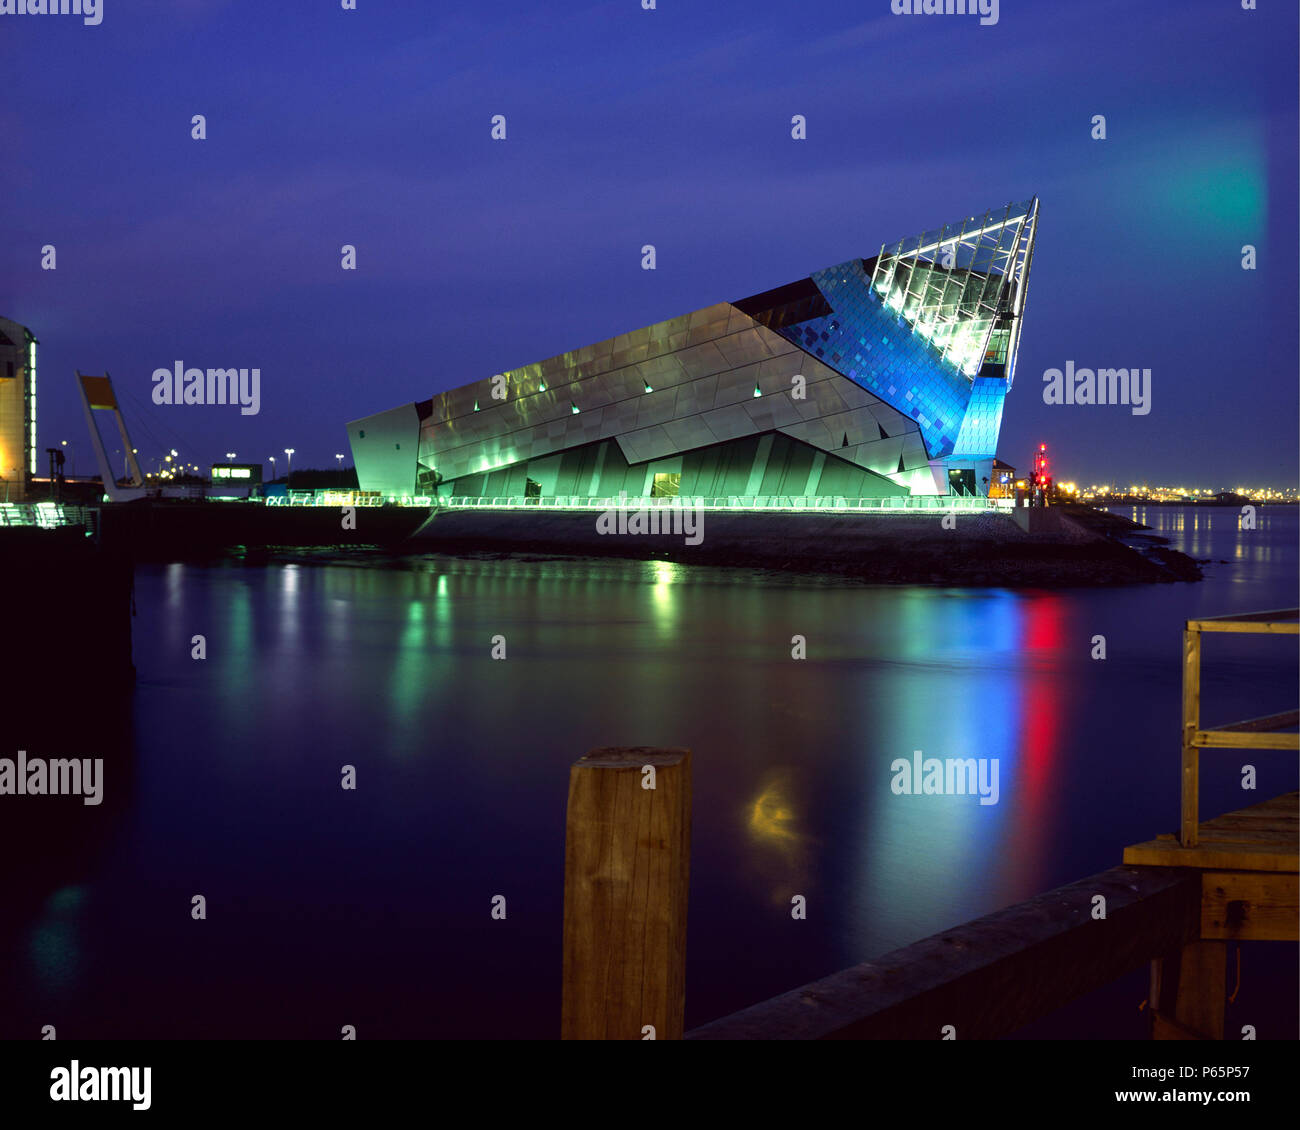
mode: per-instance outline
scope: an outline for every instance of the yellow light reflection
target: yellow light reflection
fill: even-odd
[[[747,808],[747,827],[751,840],[750,863],[760,884],[766,889],[772,904],[788,906],[792,894],[807,892],[811,838],[798,827],[797,804],[793,798],[792,775],[789,770],[779,769],[769,772],[761,782],[758,794]]]

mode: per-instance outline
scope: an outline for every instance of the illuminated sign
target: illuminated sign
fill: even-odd
[[[260,464],[247,465],[229,464],[212,464],[210,477],[213,482],[239,482],[247,484],[262,483]]]

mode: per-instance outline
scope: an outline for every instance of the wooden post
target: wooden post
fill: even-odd
[[[639,747],[595,749],[573,764],[570,774],[566,831],[561,1038],[566,1039],[637,1039],[653,1038],[680,1039],[683,1033],[691,802],[690,750]]]
[[[1153,971],[1153,984],[1158,995],[1152,1000],[1152,1038],[1159,1040],[1222,1040],[1224,1036],[1224,1020],[1226,997],[1227,942],[1203,940],[1189,943],[1157,962],[1158,969]]]
[[[1197,846],[1199,835],[1199,749],[1195,743],[1199,722],[1201,635],[1199,629],[1193,629],[1189,623],[1184,632],[1184,654],[1182,700],[1182,778],[1180,843],[1185,847]]]

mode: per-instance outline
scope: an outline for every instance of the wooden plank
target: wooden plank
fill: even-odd
[[[1254,718],[1229,725],[1211,728],[1208,732],[1234,731],[1243,732],[1260,732],[1284,729],[1291,726],[1300,725],[1300,710],[1291,710],[1275,714]]]
[[[687,1039],[940,1039],[944,1025],[954,1026],[957,1039],[985,1039],[1005,1035],[1199,936],[1200,875],[1171,869],[1119,867],[1055,890],[812,983],[692,1030]],[[1106,919],[1091,918],[1096,894],[1106,898]]]
[[[1217,624],[1222,623],[1231,624],[1257,622],[1290,621],[1300,622],[1300,608],[1288,608],[1247,613],[1225,614],[1220,616],[1204,618],[1193,622],[1202,623]]]
[[[1300,941],[1300,875],[1232,872],[1204,872],[1202,876],[1201,937],[1207,939],[1277,941]]]
[[[1194,848],[1186,848],[1166,840],[1156,840],[1124,848],[1123,864],[1134,866],[1228,870],[1276,873],[1288,873],[1297,871],[1297,853],[1293,844],[1271,846],[1258,844],[1202,843]]]
[[[1294,622],[1242,622],[1231,624],[1216,624],[1211,621],[1200,620],[1198,621],[1188,621],[1188,625],[1194,625],[1198,631],[1231,634],[1257,634],[1290,635],[1298,634],[1298,625]]]
[[[1199,754],[1194,739],[1199,726],[1200,690],[1200,661],[1201,643],[1199,631],[1193,630],[1190,621],[1184,634],[1183,680],[1182,689],[1182,731],[1180,841],[1184,846],[1193,847],[1197,844],[1199,813]]]
[[[1190,631],[1247,634],[1300,634],[1300,610],[1291,609],[1188,620],[1187,627]]]
[[[1300,866],[1300,793],[1292,791],[1244,809],[1222,815],[1200,825],[1197,847],[1184,847],[1170,835],[1125,848],[1123,858],[1125,865],[1191,867],[1227,871],[1295,872]]]
[[[686,932],[689,872],[691,792],[690,750],[639,747],[595,749],[571,766],[566,831],[561,1034],[563,1039],[645,1039],[650,1025],[655,1039],[681,1039],[684,1020]],[[646,766],[654,768],[654,788],[646,788]]]
[[[1280,733],[1237,732],[1232,730],[1215,730],[1203,731],[1197,730],[1191,743],[1198,748],[1228,748],[1270,750],[1300,750],[1300,734]]]

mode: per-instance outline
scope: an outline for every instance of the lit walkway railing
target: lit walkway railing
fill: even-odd
[[[0,527],[35,527],[49,529],[67,526],[84,526],[92,529],[93,513],[88,507],[66,505],[50,501],[33,503],[0,503]]]
[[[431,500],[412,500],[452,509],[500,509],[589,510],[666,508],[681,507],[721,511],[809,512],[862,513],[907,515],[922,512],[986,513],[1014,509],[1014,500],[947,496],[916,496],[879,498],[780,496],[668,497],[659,498],[635,496],[603,497],[571,496],[522,497],[453,496]]]

